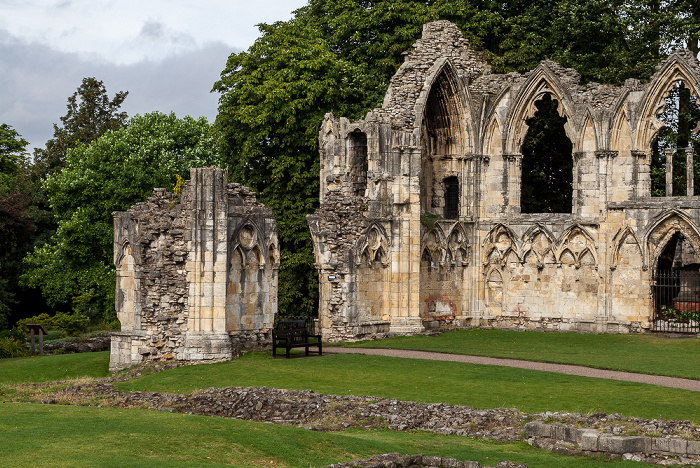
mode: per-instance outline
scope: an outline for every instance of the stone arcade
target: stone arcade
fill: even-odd
[[[191,169],[191,180],[186,182],[179,197],[162,189],[155,189],[152,197],[127,211],[114,213],[114,261],[117,269],[116,308],[122,331],[112,335],[110,369],[115,370],[148,360],[216,360],[231,359],[243,348],[267,341],[277,309],[277,289],[279,258],[276,224],[271,209],[257,202],[254,193],[239,184],[227,184],[227,171],[213,168]]]
[[[370,111],[364,120],[353,122],[327,114],[320,129],[320,208],[309,218],[320,281],[320,323],[324,339],[332,341],[377,336],[387,332],[410,333],[432,328],[484,326],[624,333],[647,330],[653,317],[652,273],[671,260],[697,265],[700,251],[700,198],[694,197],[691,176],[687,196],[651,197],[650,167],[653,142],[661,125],[658,119],[670,90],[681,80],[694,96],[700,96],[700,66],[690,50],[676,51],[659,66],[647,85],[631,78],[620,87],[591,83],[581,86],[578,73],[547,60],[527,74],[496,75],[451,22],[441,21],[425,24],[423,33],[392,80],[381,108]],[[521,213],[522,144],[539,99],[555,99],[573,150],[572,208],[570,213]],[[431,222],[424,214],[438,214],[441,219]]]

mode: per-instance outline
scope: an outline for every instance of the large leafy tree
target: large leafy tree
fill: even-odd
[[[119,111],[121,105],[128,95],[125,91],[118,92],[111,100],[102,81],[92,77],[86,77],[73,95],[68,98],[66,115],[60,118],[62,125],[54,124],[54,137],[46,142],[46,149],[35,149],[35,162],[37,168],[43,176],[60,170],[65,164],[67,151],[81,143],[87,144],[105,133],[116,130],[124,126],[128,117],[126,113]]]
[[[35,249],[25,260],[28,270],[22,279],[27,285],[40,288],[51,305],[58,307],[72,307],[75,312],[108,319],[114,316],[114,295],[115,273],[113,263],[113,235],[112,212],[126,209],[149,196],[154,187],[173,187],[176,174],[187,176],[191,167],[215,165],[220,163],[214,153],[214,142],[207,119],[178,118],[173,114],[152,113],[132,118],[124,128],[104,134],[88,145],[81,144],[67,152],[65,169],[48,177],[44,185],[58,223],[57,231],[49,243]]]
[[[9,125],[1,123],[0,128],[0,329],[7,327],[13,310],[17,305],[18,280],[21,268],[21,260],[31,245],[31,241],[35,226],[28,212],[30,201],[29,196],[21,191],[16,181],[18,174],[26,166],[27,158],[26,147],[28,143]]]

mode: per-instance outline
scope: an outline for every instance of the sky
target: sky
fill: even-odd
[[[205,116],[212,123],[217,113],[218,94],[210,92],[231,53],[247,50],[259,35],[257,24],[289,20],[294,10],[306,4],[305,0],[0,0],[0,122],[10,125],[29,142],[28,150],[43,146],[53,135],[53,123],[60,124],[60,118],[66,114],[68,97],[76,91],[84,77],[94,77],[103,82],[111,100],[118,91],[130,92],[121,108],[130,116],[156,111],[194,117]]]

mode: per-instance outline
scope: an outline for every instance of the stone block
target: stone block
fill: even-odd
[[[599,446],[599,451],[620,454],[628,453],[643,452],[645,448],[645,437],[628,437],[616,436],[600,435],[598,444]]]
[[[687,441],[687,449],[686,451],[687,455],[700,455],[700,441]]]
[[[598,444],[599,434],[597,430],[591,429],[579,429],[579,446],[581,450],[594,452],[599,451]]]

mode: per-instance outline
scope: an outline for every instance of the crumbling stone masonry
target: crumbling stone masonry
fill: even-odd
[[[268,340],[277,308],[277,289],[279,258],[276,224],[271,209],[257,202],[254,193],[242,185],[227,182],[227,171],[215,168],[193,168],[179,196],[158,187],[146,202],[137,204],[127,211],[114,213],[114,261],[117,268],[116,309],[122,331],[112,335],[110,369],[115,370],[148,360],[221,360],[234,358],[242,349]]]
[[[696,97],[700,96],[700,66],[690,51],[680,49],[659,65],[647,84],[631,78],[620,87],[590,83],[581,86],[578,72],[546,60],[527,74],[496,75],[451,22],[439,21],[424,25],[423,34],[392,79],[382,107],[369,112],[364,120],[353,122],[327,114],[320,129],[320,208],[309,218],[320,281],[320,323],[325,341],[352,340],[391,332],[411,333],[433,328],[485,326],[602,332],[639,332],[648,328],[653,315],[652,272],[672,264],[697,268],[700,250],[700,201],[689,182],[688,196],[651,197],[650,163],[653,143],[662,124],[658,119],[670,89],[681,81]],[[538,101],[547,95],[556,102],[573,150],[572,209],[567,213],[521,213],[522,144]]]

